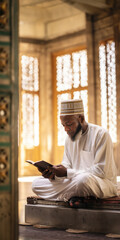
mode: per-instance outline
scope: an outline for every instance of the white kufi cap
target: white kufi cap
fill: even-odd
[[[80,114],[84,114],[83,102],[82,99],[73,99],[71,100],[67,100],[61,101],[61,107],[60,114],[61,116],[68,115]]]

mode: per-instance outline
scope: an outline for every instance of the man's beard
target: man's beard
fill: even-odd
[[[80,123],[79,124],[77,128],[75,133],[71,138],[72,141],[75,141],[75,138],[78,133],[82,130],[82,127]]]

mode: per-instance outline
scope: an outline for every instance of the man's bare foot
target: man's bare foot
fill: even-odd
[[[72,197],[67,201],[69,202],[69,206],[73,208],[80,208],[81,206],[82,203],[83,205],[83,201],[84,197],[80,197],[74,196],[76,197]]]

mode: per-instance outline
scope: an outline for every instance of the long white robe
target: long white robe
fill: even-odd
[[[62,163],[67,169],[67,177],[61,178],[55,178],[55,180],[51,180],[40,177],[33,181],[32,188],[35,193],[40,197],[44,199],[55,200],[67,200],[73,196],[94,196],[99,198],[103,198],[110,197],[117,195],[117,186],[116,179],[117,173],[113,155],[113,148],[111,139],[109,134],[106,130],[99,126],[91,124],[88,124],[88,127],[85,133],[82,135],[80,131],[76,136],[75,141],[72,141],[68,135],[65,142],[65,147],[63,159]]]

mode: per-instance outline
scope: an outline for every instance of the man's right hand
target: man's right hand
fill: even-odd
[[[62,165],[53,165],[52,167],[48,167],[48,169],[46,169],[46,170],[42,172],[42,176],[45,178],[51,179],[54,180],[55,178],[55,176],[60,177],[66,177],[67,175],[67,171],[66,167],[65,167]]]
[[[55,173],[49,169],[46,169],[46,170],[42,172],[42,176],[45,178],[47,178],[53,180],[55,179]]]
[[[57,177],[66,177],[67,175],[67,168],[60,164],[61,165],[52,165],[54,166],[50,168],[54,170],[53,171]]]

